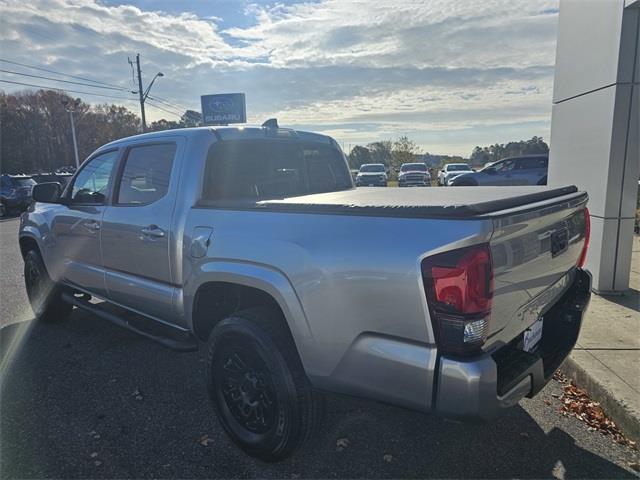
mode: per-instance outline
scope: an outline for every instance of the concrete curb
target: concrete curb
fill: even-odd
[[[625,435],[629,438],[636,441],[640,440],[640,418],[631,411],[625,403],[616,398],[610,390],[600,383],[573,359],[569,355],[560,368],[561,371],[575,383],[575,385],[587,391],[591,398],[600,403],[605,412],[616,424]]]

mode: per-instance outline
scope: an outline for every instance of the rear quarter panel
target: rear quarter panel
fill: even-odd
[[[271,277],[287,283],[295,295],[281,295],[281,301],[297,301],[300,305],[284,305],[283,312],[297,312],[305,318],[287,318],[306,370],[311,377],[330,377],[341,360],[360,335],[369,332],[434,347],[434,340],[420,273],[420,261],[424,256],[448,249],[488,241],[492,228],[491,221],[457,221],[271,212],[194,208],[190,213],[185,230],[184,266],[185,284],[185,304],[191,303],[198,287],[205,282],[219,280],[229,273],[223,268],[224,264],[244,265],[256,272],[272,272]],[[189,257],[189,237],[196,227],[205,225],[214,228],[207,254],[202,260]]]

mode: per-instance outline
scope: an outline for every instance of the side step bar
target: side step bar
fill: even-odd
[[[196,340],[191,336],[187,339],[183,340],[179,340],[153,334],[140,329],[129,322],[129,321],[103,309],[93,304],[88,301],[88,296],[77,297],[66,292],[61,295],[64,301],[84,310],[88,311],[105,320],[155,341],[170,349],[185,352],[196,351],[198,347]]]

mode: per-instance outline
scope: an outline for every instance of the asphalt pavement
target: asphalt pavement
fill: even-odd
[[[227,438],[213,416],[205,393],[203,364],[198,353],[176,353],[76,309],[67,320],[54,324],[33,323],[22,287],[22,262],[17,247],[17,220],[0,221],[1,307],[0,311],[2,359],[0,375],[0,478],[347,478],[623,478],[633,478],[639,475],[628,466],[639,461],[637,453],[596,432],[591,432],[578,420],[560,414],[561,385],[554,380],[533,400],[526,400],[493,423],[481,425],[458,423],[365,400],[329,395],[327,418],[317,436],[292,458],[279,464],[266,464],[243,455]]]

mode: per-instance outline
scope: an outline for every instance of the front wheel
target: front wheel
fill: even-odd
[[[58,321],[64,319],[71,311],[73,307],[71,304],[64,302],[61,297],[61,288],[53,282],[49,276],[41,256],[37,250],[31,250],[25,255],[24,264],[24,271],[25,285],[28,299],[37,320],[48,322]]]
[[[311,389],[311,385],[305,374],[290,333],[281,323],[280,313],[265,309],[253,308],[241,311],[223,320],[215,326],[208,341],[206,358],[207,386],[211,402],[223,428],[235,444],[250,455],[269,462],[283,460],[292,454],[309,437],[320,421],[323,409],[323,398]]]

